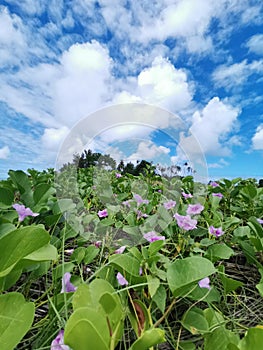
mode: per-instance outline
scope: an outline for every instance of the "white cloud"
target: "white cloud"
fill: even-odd
[[[218,97],[213,97],[200,113],[200,111],[195,112],[192,119],[192,126],[190,127],[190,131],[200,144],[202,149],[205,154],[218,155],[230,155],[230,149],[227,145],[227,138],[229,133],[235,131],[235,123],[237,122],[237,118],[239,114],[239,110],[221,101]],[[180,145],[191,153],[192,143],[192,137],[190,136],[181,135]]]
[[[210,44],[208,45],[202,45],[198,48],[192,44],[194,39],[198,41],[205,40],[204,37],[213,15],[214,11],[213,1],[207,0],[203,0],[199,1],[191,0],[182,0],[175,3],[173,2],[162,8],[159,15],[152,18],[142,25],[139,31],[138,39],[142,41],[146,42],[152,39],[163,40],[169,37],[185,38],[189,50],[198,51],[206,50],[211,48]],[[188,38],[190,42],[188,44]]]
[[[22,0],[24,1],[16,0],[8,0],[8,4],[9,3],[17,7],[22,11],[28,15],[32,16],[41,15],[45,9],[46,7],[46,3],[42,0]]]
[[[263,70],[263,60],[253,61],[249,64],[247,60],[243,60],[243,61],[239,63],[235,63],[231,65],[222,65],[217,68],[213,73],[212,77],[217,86],[221,87],[225,87],[227,89],[238,88],[247,81],[249,77],[253,74],[262,74]]]
[[[151,141],[141,141],[138,145],[137,151],[131,155],[127,158],[127,161],[132,161],[144,159],[149,161],[158,159],[160,157],[167,155],[170,151],[170,149],[161,145],[161,146],[156,145],[156,144]]]
[[[246,44],[250,51],[255,53],[259,55],[263,55],[263,34],[256,34],[250,38]]]
[[[262,124],[258,126],[254,135],[252,138],[252,148],[255,150],[263,150],[263,124]]]
[[[14,65],[18,65],[23,59],[25,55],[26,45],[26,40],[24,35],[22,31],[23,25],[22,21],[18,16],[10,14],[6,7],[0,6],[0,24],[1,22],[0,31],[0,64],[1,68]]]
[[[60,78],[54,82],[55,86],[54,90],[54,113],[61,122],[71,126],[80,119],[88,115],[106,102],[111,95],[111,91],[109,81],[111,77],[111,60],[107,49],[96,41],[89,43],[72,45],[69,50],[63,53],[61,60],[60,70],[61,74]]]
[[[43,144],[44,149],[48,151],[53,151],[57,152],[57,151],[63,140],[69,132],[69,129],[66,127],[64,126],[58,129],[52,128],[46,129],[44,130],[44,134],[42,135],[41,140]]]
[[[152,66],[143,70],[138,77],[138,85],[139,93],[142,99],[147,102],[157,104],[174,111],[183,109],[189,106],[192,97],[186,74],[182,69],[176,69],[168,60],[161,57],[156,57],[152,64]]]
[[[10,153],[10,150],[8,146],[3,146],[5,147],[0,148],[0,159],[7,159]]]
[[[225,161],[222,157],[220,160],[219,158],[219,161],[215,163],[208,163],[208,168],[223,168],[229,165],[229,162]]]

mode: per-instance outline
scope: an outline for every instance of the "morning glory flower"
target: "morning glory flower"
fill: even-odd
[[[142,199],[142,197],[138,194],[134,194],[133,196],[138,205],[143,204],[147,204],[150,202],[147,200]]]
[[[16,203],[12,206],[17,212],[19,217],[20,218],[18,219],[21,223],[27,216],[31,216],[35,217],[39,215],[39,213],[35,213],[29,208],[27,208],[23,205]]]
[[[215,236],[215,237],[219,237],[223,235],[224,233],[224,232],[221,227],[217,228],[213,227],[215,226],[210,226],[209,229],[209,233]]]
[[[223,194],[221,193],[212,193],[212,195],[216,197],[223,198]]]
[[[263,219],[259,219],[258,217],[257,221],[258,223],[263,224]]]
[[[211,288],[210,284],[210,280],[209,277],[206,277],[204,278],[198,282],[199,287],[202,288],[206,288],[210,290]]]
[[[130,204],[131,200],[125,200],[127,201],[123,201],[122,204],[125,206],[130,207]]]
[[[127,246],[121,246],[120,248],[116,249],[114,253],[117,254],[121,254],[125,251],[126,247]]]
[[[102,244],[102,241],[98,241],[94,242],[95,247],[100,248]]]
[[[147,241],[151,243],[158,240],[165,240],[165,237],[163,236],[158,236],[155,231],[151,231],[143,235],[143,236]]]
[[[108,214],[107,209],[103,209],[105,210],[98,211],[98,215],[100,218],[104,218],[108,216]]]
[[[170,200],[167,202],[163,203],[164,208],[168,210],[172,208],[176,205],[176,201]]]
[[[141,218],[146,218],[149,216],[145,213],[143,213],[139,210],[136,211],[137,215],[137,220],[139,220]]]
[[[214,188],[219,186],[219,184],[217,182],[213,181],[211,181],[210,184],[211,187],[215,187]]]
[[[182,192],[182,196],[186,199],[188,198],[192,198],[194,196],[192,194],[188,193]]]
[[[119,173],[115,173],[116,178],[119,178],[123,176]]]
[[[58,334],[54,340],[53,340],[51,344],[51,349],[49,350],[70,350],[70,347],[64,344],[64,330],[60,330]]]
[[[66,272],[63,277],[62,280],[62,286],[61,293],[69,292],[73,292],[76,291],[77,288],[70,282],[71,274],[68,272]]]
[[[128,285],[128,282],[120,272],[118,272],[116,277],[118,281],[118,282],[121,286]]]
[[[187,214],[190,215],[195,215],[199,214],[203,211],[204,207],[204,206],[198,203],[196,204],[189,204],[187,210]]]
[[[177,221],[177,225],[187,231],[195,229],[197,224],[197,220],[191,218],[190,215],[183,216],[177,213],[173,216]]]

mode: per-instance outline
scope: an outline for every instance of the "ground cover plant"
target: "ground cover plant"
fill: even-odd
[[[108,171],[94,167],[79,169],[77,173],[70,166],[57,175],[52,168],[41,172],[31,169],[26,172],[10,170],[8,179],[0,182],[0,338],[1,350],[22,349],[82,350],[93,349],[100,350],[127,349],[131,350],[156,349],[252,350],[262,349],[263,339],[263,190],[254,179],[225,179],[207,184],[195,183],[191,176],[166,178],[157,176],[150,167],[138,176],[113,170]]]

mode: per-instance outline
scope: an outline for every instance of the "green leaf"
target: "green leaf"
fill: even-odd
[[[15,347],[29,330],[33,322],[34,316],[34,304],[31,302],[26,302],[22,294],[14,292],[11,293],[0,295],[0,338],[1,350],[13,350]]]
[[[155,302],[157,306],[161,311],[163,313],[164,313],[166,304],[166,299],[167,295],[166,294],[166,290],[164,286],[162,285],[160,285],[157,290],[153,297],[153,301]]]
[[[224,243],[217,243],[219,244],[214,244],[208,247],[205,257],[210,258],[208,259],[214,262],[223,259],[229,259],[233,254],[234,256],[234,251]]]
[[[256,328],[250,328],[247,332],[244,338],[240,341],[239,346],[240,350],[255,350],[260,349],[262,348],[263,340],[263,329],[258,327],[254,327]]]
[[[155,241],[151,243],[150,244],[148,249],[149,255],[149,256],[153,256],[154,255],[163,247],[164,243],[164,241],[162,240],[158,240],[156,241]]]
[[[250,235],[250,230],[249,226],[241,226],[237,228],[233,231],[234,236],[238,238],[249,237]]]
[[[188,298],[194,300],[200,300],[204,301],[208,303],[217,302],[219,302],[221,298],[221,294],[220,293],[214,286],[209,290],[205,288],[200,288],[199,286],[193,290],[189,295],[188,293]]]
[[[16,185],[20,192],[22,194],[27,191],[31,190],[31,184],[27,174],[20,170],[15,171],[11,170],[10,170],[8,174],[15,185]]]
[[[114,297],[113,297],[111,293],[107,292],[103,294],[99,300],[99,302],[102,306],[106,314],[111,314],[114,310],[116,308],[117,304]]]
[[[27,227],[20,228],[9,233],[0,239],[0,248],[1,252],[0,257],[0,277],[4,276],[11,271],[18,261],[42,247],[48,243],[50,238],[48,232],[41,227],[37,226],[29,226]]]
[[[219,275],[223,285],[224,289],[226,295],[235,290],[243,285],[243,283],[239,281],[237,281],[233,279],[226,276],[224,272],[225,269],[223,265],[222,265],[218,267],[218,269],[221,273]]]
[[[11,190],[10,190],[6,188],[0,187],[0,208],[6,208],[10,207],[13,202],[14,199],[14,195]]]
[[[87,347],[91,349],[102,350],[108,350],[110,342],[110,334],[109,329],[105,315],[90,307],[84,307],[76,310],[70,317],[67,323],[65,328],[64,339],[64,343],[69,346],[75,350],[87,350]]]
[[[159,344],[165,341],[165,333],[163,330],[156,328],[152,329],[150,329],[144,332],[141,337],[136,340],[129,349],[130,350],[147,350],[151,347],[155,345]]]
[[[91,245],[87,247],[85,252],[84,263],[86,264],[90,264],[95,258],[98,254],[100,250],[96,247],[93,245]]]
[[[140,265],[140,261],[139,261],[134,257],[127,254],[115,254],[109,258],[110,263],[113,264],[116,269],[123,274],[128,282],[141,283],[145,281],[145,277],[139,275]]]
[[[57,250],[54,246],[50,244],[47,244],[42,247],[34,251],[30,254],[24,257],[23,259],[25,259],[35,261],[41,261],[56,260],[58,256]]]
[[[185,313],[181,322],[183,326],[193,334],[203,334],[208,332],[209,330],[209,326],[207,321],[202,310],[196,307],[194,307]]]
[[[210,349],[217,350],[228,350],[230,345],[232,344],[234,345],[238,345],[239,339],[238,335],[234,333],[229,330],[225,329],[226,328],[222,326],[218,328],[217,328],[211,333],[204,336],[205,340],[204,345],[204,350],[212,350]],[[254,350],[255,350],[260,348],[254,348]],[[246,350],[250,350],[248,349],[246,348]]]
[[[41,207],[41,205],[45,204],[49,198],[55,191],[55,190],[50,184],[42,183],[38,185],[37,185],[34,191],[33,196],[35,206]]]
[[[177,260],[168,267],[167,272],[167,278],[169,286],[172,292],[175,297],[183,296],[189,292],[200,280],[216,272],[216,270],[212,262],[205,258],[201,257],[188,257],[184,259]]]
[[[13,269],[10,273],[3,277],[0,277],[0,291],[4,291],[9,289],[9,288],[15,284],[21,275],[22,273],[22,269]]]
[[[260,283],[256,285],[256,287],[258,290],[261,296],[263,297],[263,282],[260,282]]]
[[[160,280],[157,278],[150,275],[147,275],[147,277],[148,289],[151,297],[152,299],[155,294],[160,285]]]

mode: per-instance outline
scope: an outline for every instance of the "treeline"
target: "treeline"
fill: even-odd
[[[155,172],[156,168],[152,163],[145,160],[140,160],[142,161],[137,160],[136,164],[129,162],[125,164],[123,160],[118,163],[108,154],[105,155],[98,152],[93,152],[89,149],[88,151],[84,150],[81,155],[77,154],[74,155],[73,160],[74,165],[80,168],[87,168],[96,166],[101,167],[108,170],[117,170],[122,174],[126,174],[128,173],[137,176],[141,174],[145,174],[151,171]]]

